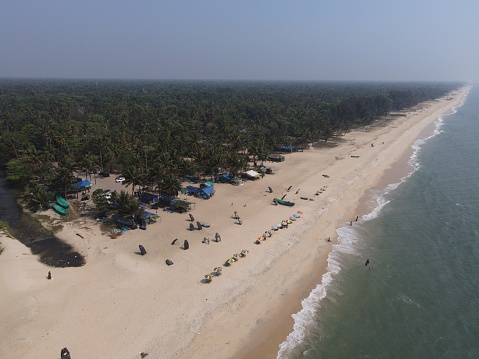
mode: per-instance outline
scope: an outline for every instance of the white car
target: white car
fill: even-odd
[[[125,177],[121,176],[115,178],[115,182],[120,183],[121,183],[125,181]]]

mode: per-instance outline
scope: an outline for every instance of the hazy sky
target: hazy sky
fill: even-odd
[[[250,80],[360,80],[479,81],[479,0],[291,0],[219,1],[201,0],[25,0],[0,0],[0,77],[119,78],[154,79],[227,79]]]

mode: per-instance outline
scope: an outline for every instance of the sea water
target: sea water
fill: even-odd
[[[280,347],[278,358],[332,359],[337,358],[479,358],[479,88],[473,87],[462,105],[449,114],[437,119],[435,135],[415,142],[415,153],[411,159],[414,171],[397,184],[392,184],[378,195],[374,210],[352,226],[347,226],[338,230],[340,244],[336,245],[329,257],[329,267],[320,284],[302,304],[304,310],[294,315],[295,323],[294,331]],[[364,265],[369,258],[369,266]]]

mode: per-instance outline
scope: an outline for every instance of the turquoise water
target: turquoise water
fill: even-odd
[[[382,194],[378,194],[376,209],[354,226],[339,229],[340,243],[329,256],[329,271],[323,278],[323,284],[317,287],[303,303],[303,310],[295,316],[295,330],[281,346],[278,358],[479,358],[479,89],[473,88],[462,106],[453,114],[445,116],[437,121],[436,135],[416,142],[416,153],[411,160],[417,170],[399,184],[389,186]],[[370,259],[370,269],[365,264],[366,259]]]

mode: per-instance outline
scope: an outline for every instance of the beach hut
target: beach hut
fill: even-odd
[[[213,187],[203,187],[205,188],[201,188],[196,194],[197,197],[201,197],[204,199],[208,199],[212,197],[215,193],[215,191]]]
[[[279,154],[272,154],[268,156],[268,160],[274,162],[283,162],[285,161],[285,157]]]
[[[83,189],[92,187],[92,182],[91,182],[87,180],[84,180],[74,185],[74,188],[78,190],[82,190]]]
[[[159,196],[155,194],[144,192],[140,194],[139,198],[141,203],[148,204],[152,202],[154,203],[158,203],[159,201]]]
[[[211,187],[215,186],[214,185],[214,183],[210,181],[206,181],[200,184],[200,188]]]
[[[251,180],[256,180],[261,178],[261,174],[253,170],[249,170],[244,173],[245,177]]]

